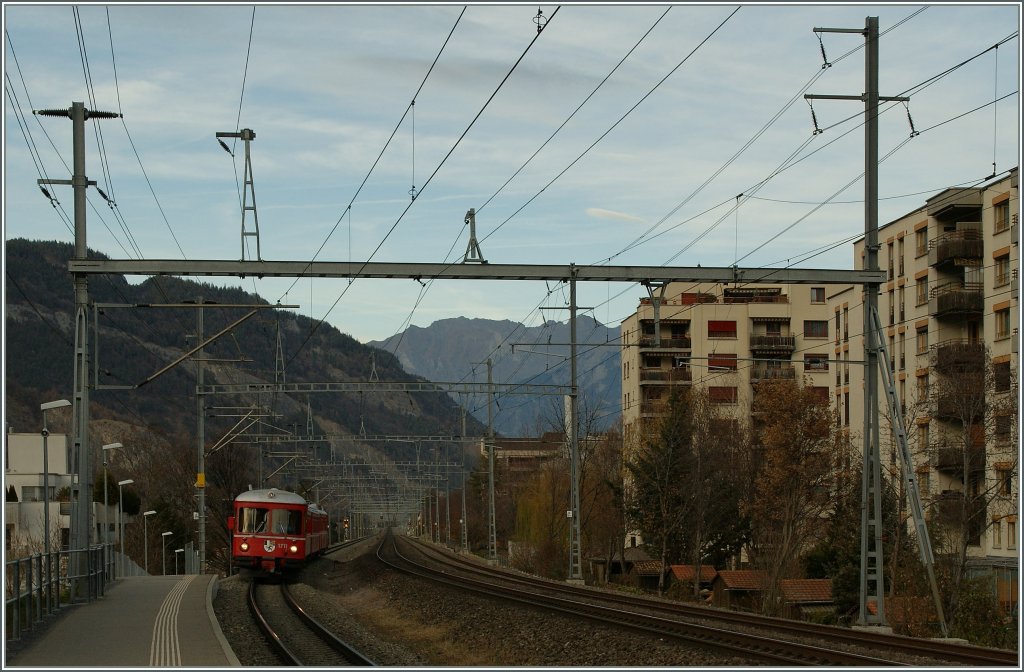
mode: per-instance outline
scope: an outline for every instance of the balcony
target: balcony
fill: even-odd
[[[937,394],[934,412],[937,419],[956,421],[962,423],[976,421],[980,422],[986,409],[984,384],[982,373],[961,373],[957,375],[958,386],[950,387]]]
[[[977,445],[967,448],[960,444],[947,443],[930,446],[931,452],[930,460],[933,467],[937,470],[945,472],[963,475],[965,464],[971,472],[977,472],[984,471],[986,454],[984,444]]]
[[[791,364],[777,365],[770,365],[755,363],[750,370],[751,382],[754,383],[769,380],[795,380],[796,376],[796,369]]]
[[[683,349],[689,350],[692,346],[692,342],[690,337],[681,337],[661,338],[659,343],[656,344],[656,339],[651,335],[644,335],[639,338],[639,347],[642,349],[672,349],[676,350]]]
[[[1014,213],[1011,218],[1010,234],[1011,238],[1011,244],[1019,244],[1019,238],[1018,215],[1017,213]]]
[[[971,371],[980,372],[984,369],[985,357],[985,345],[981,342],[974,342],[963,340],[947,340],[932,347],[932,365],[937,372],[947,375]]]
[[[674,383],[681,382],[688,383],[692,381],[692,371],[688,368],[658,369],[640,369],[640,382]]]
[[[763,352],[767,351],[774,352],[792,352],[795,348],[796,336],[766,335],[750,335],[750,350],[754,352]]]
[[[965,498],[962,491],[946,490],[932,499],[933,510],[933,519],[940,524],[966,530],[969,545],[979,545],[981,533],[986,523],[986,508],[984,498],[976,497]]]
[[[981,231],[972,229],[948,232],[930,241],[928,257],[930,266],[939,266],[944,264],[951,263],[956,266],[966,266],[975,265],[983,258],[984,250],[984,244]]]
[[[950,282],[933,288],[930,293],[929,304],[929,313],[936,317],[958,317],[968,315],[981,315],[984,311],[984,302],[983,283]]]

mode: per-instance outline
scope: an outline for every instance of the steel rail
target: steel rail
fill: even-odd
[[[906,664],[874,657],[833,650],[822,647],[691,623],[685,623],[651,615],[548,595],[542,595],[428,568],[401,554],[393,535],[387,535],[378,547],[377,556],[380,561],[400,571],[426,579],[485,595],[562,613],[575,618],[581,617],[662,637],[666,636],[698,646],[776,664],[807,666],[813,665],[901,666]],[[398,562],[385,558],[383,551],[389,539]]]
[[[1020,668],[1018,652],[959,643],[866,631],[718,609],[713,610],[683,603],[668,603],[644,596],[615,594],[590,587],[579,587],[540,577],[515,574],[505,570],[477,563],[465,558],[450,554],[416,540],[408,539],[442,562],[485,576],[499,576],[504,580],[529,586],[542,586],[545,590],[617,604],[655,610],[672,616],[697,618],[750,627],[759,627],[785,632],[798,637],[816,637],[844,644],[877,650],[882,649],[956,664]]]

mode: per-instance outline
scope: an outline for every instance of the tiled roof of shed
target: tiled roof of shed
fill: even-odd
[[[670,567],[673,577],[678,580],[685,581],[692,581],[696,573],[694,565],[671,565]],[[701,565],[700,570],[700,580],[704,582],[709,582],[713,580],[717,573],[714,567],[707,565]]]
[[[717,578],[723,581],[724,585],[729,589],[754,590],[760,590],[764,588],[767,578],[766,572],[762,570],[721,570],[717,572]]]
[[[831,579],[783,579],[780,584],[785,600],[792,603],[815,602],[830,602],[832,598],[832,592]]]
[[[651,560],[647,561],[641,561],[634,563],[633,570],[634,573],[640,576],[657,576],[661,573],[662,563],[660,560]]]

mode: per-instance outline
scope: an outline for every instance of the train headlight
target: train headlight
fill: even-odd
[[[298,548],[296,544],[295,546],[294,544],[288,547],[291,553],[296,553],[298,552]]]
[[[249,544],[244,541],[240,543],[240,550],[246,553],[249,549]]]

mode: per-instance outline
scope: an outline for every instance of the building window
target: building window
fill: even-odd
[[[825,303],[825,287],[811,287],[811,303]]]
[[[929,423],[919,424],[918,426],[919,448],[923,451],[928,450],[930,436],[929,427]]]
[[[805,354],[804,369],[811,371],[828,371],[829,367],[828,358],[827,354],[808,353],[810,354]]]
[[[849,351],[844,352],[844,384],[849,384],[849,373],[850,369],[849,362]]]
[[[708,323],[708,338],[736,338],[736,321],[722,321],[710,320]]]
[[[991,527],[991,547],[996,549],[1001,548],[1001,529],[1002,527],[1000,518],[994,518]]]
[[[926,401],[928,397],[928,391],[929,379],[927,374],[925,374],[917,377],[917,401],[922,402]]]
[[[928,250],[927,235],[927,229],[924,228],[915,232],[915,251],[916,257],[920,257],[926,255]]]
[[[889,326],[893,326],[895,322],[895,290],[890,290],[888,294],[889,314]]]
[[[1009,254],[995,258],[995,286],[1008,285],[1011,279]]]
[[[905,320],[905,287],[901,286],[898,293],[899,299],[899,320],[902,324]]]
[[[844,397],[844,425],[849,427],[850,421],[850,394],[845,392]]]
[[[844,307],[843,312],[843,339],[846,343],[849,339],[849,311],[848,307]]]
[[[894,250],[894,244],[889,242],[888,247],[888,280],[894,280],[894,263],[895,259]]]
[[[709,401],[715,404],[733,404],[737,403],[738,396],[737,391],[737,387],[715,386],[708,386]]]
[[[1011,374],[1010,361],[996,363],[992,365],[994,382],[994,388],[996,392],[1008,392],[1011,388]]]
[[[1007,519],[1007,549],[1017,549],[1016,516]]]
[[[804,338],[828,338],[828,320],[804,320]]]
[[[918,492],[923,495],[927,495],[930,487],[929,477],[929,473],[926,469],[921,471],[917,472]]]
[[[906,342],[906,336],[905,332],[899,334],[899,370],[905,370],[906,366],[905,362]]]
[[[994,428],[994,432],[996,440],[1001,443],[1005,443],[1010,439],[1012,424],[1012,419],[1010,415],[1003,414],[995,416]]]
[[[905,243],[903,237],[898,240],[898,276],[902,277],[905,273],[905,264],[904,260],[905,250]]]
[[[928,282],[927,277],[921,277],[916,284],[916,305],[921,306],[927,304],[928,300]]]
[[[1010,334],[1010,312],[1008,308],[1002,310],[998,310],[994,312],[995,320],[995,339],[1002,339],[1009,338]]]
[[[728,370],[735,371],[737,368],[737,354],[717,354],[709,356],[708,365],[710,371],[719,371]]]
[[[1010,228],[1010,221],[1009,200],[1005,200],[1000,203],[994,205],[993,209],[995,221],[994,226],[994,232],[999,233],[1005,231]]]
[[[817,401],[825,405],[830,404],[830,391],[828,387],[824,386],[812,386],[811,391]]]
[[[919,355],[926,354],[929,346],[928,337],[928,331],[927,327],[917,329],[917,354]]]

